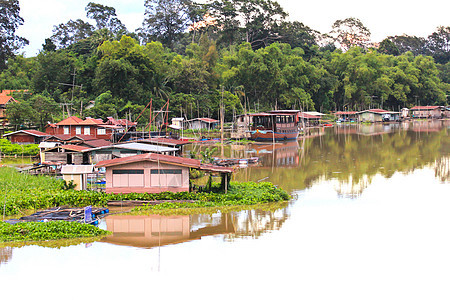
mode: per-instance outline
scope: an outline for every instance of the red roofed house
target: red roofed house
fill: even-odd
[[[97,162],[96,168],[106,167],[106,193],[129,193],[133,192],[140,193],[158,193],[166,191],[176,192],[189,191],[189,169],[192,168],[202,170],[207,172],[232,173],[233,169],[206,164],[202,164],[199,160],[153,153],[130,156]]]
[[[86,136],[90,136],[96,139],[104,139],[108,140],[112,138],[115,129],[111,126],[104,123],[101,119],[87,118],[83,120],[75,116],[72,116],[55,124],[48,124],[46,131],[49,135],[65,135],[70,137],[83,135]]]
[[[48,134],[35,130],[20,130],[18,131],[2,135],[4,136],[2,137],[6,137],[14,144],[38,144],[43,141],[43,140],[49,136]]]
[[[441,118],[442,116],[442,107],[440,106],[415,106],[410,109],[409,112],[412,118]]]
[[[5,95],[3,93],[1,94],[0,95],[0,120],[5,120],[6,118],[6,113],[5,115],[6,109],[8,104],[14,102],[19,102],[16,100],[11,96]]]

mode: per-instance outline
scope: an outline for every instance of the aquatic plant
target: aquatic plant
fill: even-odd
[[[76,222],[58,221],[53,221],[49,222],[24,222],[13,225],[5,222],[0,222],[0,242],[31,241],[42,241],[64,239],[72,238],[91,237],[99,236],[108,234],[109,232],[88,224],[84,224]]]

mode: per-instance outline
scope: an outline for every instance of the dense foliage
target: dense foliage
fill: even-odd
[[[450,27],[441,26],[427,38],[404,36],[388,37],[377,46],[370,42],[370,31],[356,18],[337,20],[328,34],[322,34],[298,22],[287,22],[287,14],[276,1],[268,0],[255,1],[251,0],[211,1],[207,6],[186,0],[146,0],[143,24],[135,33],[129,32],[117,17],[115,8],[90,2],[86,8],[87,16],[95,25],[81,20],[71,21],[55,26],[53,35],[47,39],[42,51],[35,57],[27,58],[20,56],[8,60],[5,69],[0,75],[0,89],[29,89],[28,93],[14,95],[20,103],[11,106],[8,115],[11,124],[43,127],[47,122],[61,120],[69,112],[76,115],[106,118],[107,116],[136,118],[152,98],[152,110],[159,109],[170,99],[166,109],[171,112],[169,118],[182,116],[186,118],[207,117],[217,118],[221,101],[225,107],[226,121],[230,121],[233,115],[248,111],[300,108],[325,112],[342,109],[361,109],[377,107],[395,109],[417,105],[447,105],[449,89],[449,43]],[[141,127],[148,122],[148,113],[141,118]]]
[[[0,154],[10,156],[14,155],[35,156],[39,154],[39,149],[37,144],[25,144],[27,145],[12,144],[9,140],[5,139],[0,139]]]
[[[93,237],[107,234],[108,232],[92,225],[75,222],[59,221],[52,221],[50,222],[25,222],[12,225],[5,222],[0,222],[0,242],[34,241],[42,241],[64,239],[69,239],[87,237]]]

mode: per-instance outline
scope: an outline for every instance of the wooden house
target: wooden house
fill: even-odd
[[[87,118],[83,120],[75,116],[71,116],[55,124],[48,124],[46,129],[46,133],[50,135],[64,135],[69,137],[80,136],[89,136],[95,139],[101,139],[110,140],[115,132],[122,127],[118,127],[114,125],[110,125],[103,123],[102,119]]]
[[[89,164],[89,155],[83,150],[87,150],[91,148],[74,145],[59,145],[53,148],[47,149],[41,152],[41,163],[50,163],[63,165],[68,164],[73,164],[78,165]]]
[[[189,129],[198,130],[207,129],[209,130],[214,129],[218,126],[219,122],[219,121],[214,119],[208,118],[197,118],[189,120],[183,121],[183,125],[184,129]]]
[[[5,93],[1,93],[3,94],[0,94],[0,121],[6,123],[7,119],[6,114],[7,105],[11,103],[16,102],[16,103],[19,101],[15,100],[12,96],[6,95]]]
[[[106,193],[129,193],[133,192],[142,193],[158,193],[166,191],[177,192],[189,191],[189,169],[192,168],[202,170],[207,172],[232,173],[233,169],[206,164],[202,164],[199,160],[153,153],[143,154],[103,161],[96,164],[98,168],[104,167],[106,170]]]
[[[441,118],[443,115],[441,106],[413,106],[409,111],[410,116],[413,118]]]
[[[45,138],[49,137],[49,135],[45,133],[35,130],[21,130],[6,134],[2,136],[7,138],[14,144],[40,144]]]

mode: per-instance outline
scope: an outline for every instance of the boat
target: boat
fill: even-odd
[[[260,113],[252,114],[253,122],[250,128],[250,139],[257,141],[276,141],[297,140],[299,132],[298,125],[298,118],[297,111],[285,111],[281,112],[274,111],[267,113]]]

